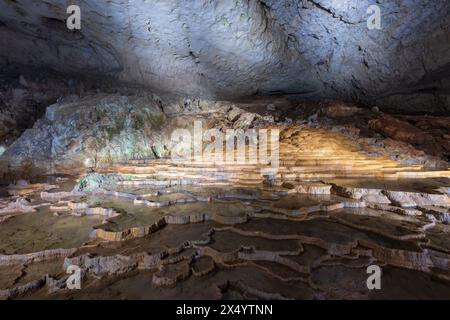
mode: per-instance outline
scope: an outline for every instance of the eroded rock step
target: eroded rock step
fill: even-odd
[[[385,181],[380,185],[350,184],[335,180],[329,181],[302,182],[294,180],[280,186],[260,188],[182,185],[152,185],[124,186],[114,179],[114,183],[99,184],[93,191],[81,190],[67,191],[38,189],[26,195],[37,198],[44,205],[33,212],[14,215],[0,224],[0,234],[13,235],[7,247],[16,250],[6,252],[0,257],[2,278],[0,296],[4,298],[36,297],[49,298],[160,298],[164,297],[181,298],[188,294],[200,298],[224,298],[297,299],[354,298],[363,299],[375,297],[365,286],[367,265],[378,264],[389,272],[390,283],[385,296],[396,297],[395,283],[403,284],[420,274],[415,292],[425,298],[447,295],[449,291],[450,244],[447,240],[450,230],[445,217],[448,213],[446,202],[448,184],[446,180],[417,182],[409,189],[400,183],[394,188]],[[65,289],[66,269],[71,263],[82,267],[85,289],[75,292]],[[42,233],[50,219],[71,235],[69,240],[62,234],[51,241],[52,237]],[[393,275],[400,272],[403,276],[397,280]],[[22,227],[13,232],[15,224]],[[13,238],[16,233],[22,237]]]

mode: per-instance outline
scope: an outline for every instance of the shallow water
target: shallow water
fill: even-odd
[[[94,298],[121,299],[125,298],[154,299],[172,298],[231,299],[236,298],[281,299],[285,298],[304,299],[356,299],[417,297],[422,298],[450,298],[450,269],[442,263],[450,259],[450,226],[439,222],[432,226],[426,215],[408,216],[395,212],[364,208],[345,208],[329,211],[318,211],[318,206],[355,201],[335,195],[317,195],[289,194],[283,188],[263,189],[237,187],[233,188],[183,186],[159,189],[146,187],[134,188],[117,187],[116,191],[131,193],[148,201],[169,203],[164,207],[152,207],[134,204],[131,199],[99,195],[68,199],[75,202],[87,202],[90,208],[98,207],[114,209],[119,215],[104,221],[104,216],[75,216],[68,212],[56,217],[47,207],[38,208],[37,212],[15,215],[0,224],[0,254],[28,253],[57,248],[79,248],[72,256],[107,257],[114,260],[119,255],[143,261],[143,256],[155,255],[161,259],[156,265],[137,268],[134,264],[127,272],[89,276],[84,280],[83,289],[76,292],[61,290],[51,294],[47,284],[21,298],[77,299]],[[7,267],[0,267],[0,288],[12,287],[38,279],[48,273],[59,279],[65,274],[62,258],[26,265],[17,263]],[[436,187],[450,186],[448,179],[442,179],[387,182],[350,179],[336,180],[332,183],[349,186],[417,191],[433,191]],[[146,234],[128,234],[126,240],[113,242],[89,238],[95,228],[115,233],[153,225],[158,225]],[[381,266],[386,277],[382,292],[369,291],[365,285],[367,277],[366,267],[372,264]],[[202,212],[207,220],[171,220],[167,223],[157,224],[169,216],[180,217],[197,216]],[[179,199],[200,197],[209,197],[209,202],[177,203]],[[73,187],[74,181],[65,181],[59,188],[49,192],[67,191]],[[101,264],[106,268],[112,268],[127,262],[120,260]],[[37,192],[30,196],[33,204],[42,202]],[[295,213],[306,208],[313,208],[306,214]]]
[[[380,189],[396,191],[422,192],[435,193],[437,188],[450,186],[450,179],[446,178],[435,178],[413,179],[380,179],[378,178],[368,179],[342,178],[340,179],[324,179],[328,183],[333,183],[341,186],[361,188]]]
[[[94,226],[101,224],[102,220],[100,217],[92,216],[78,217],[67,215],[56,217],[47,209],[43,208],[34,213],[23,214],[12,217],[0,224],[0,254],[18,254],[34,252],[50,249],[63,248],[77,248],[90,239],[89,236]]]

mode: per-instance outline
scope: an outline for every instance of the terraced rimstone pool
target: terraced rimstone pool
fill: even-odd
[[[159,298],[215,298],[312,299],[349,298],[365,299],[384,298],[448,298],[450,293],[450,236],[448,190],[450,183],[449,179],[373,180],[353,179],[325,179],[314,182],[291,181],[274,186],[249,187],[232,183],[225,187],[177,186],[157,186],[149,184],[128,188],[117,182],[81,192],[77,186],[72,191],[66,186],[75,184],[65,181],[65,187],[51,189],[44,184],[26,196],[31,200],[23,200],[15,213],[10,204],[20,199],[20,187],[14,185],[15,195],[1,198],[3,220],[0,224],[0,297],[5,298]],[[369,290],[366,285],[367,269],[371,265],[379,265],[383,271],[383,290]],[[74,264],[85,271],[81,290],[68,290],[66,268]]]

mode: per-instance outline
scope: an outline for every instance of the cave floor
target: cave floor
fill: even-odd
[[[279,185],[248,186],[244,185],[159,185],[128,180],[116,181],[87,192],[72,191],[82,179],[49,177],[33,184],[19,183],[4,189],[0,201],[0,297],[4,299],[256,299],[417,299],[450,298],[450,252],[449,197],[450,179],[444,177],[388,180],[380,178],[327,178],[313,182],[290,182]],[[67,269],[71,264],[81,268],[81,290],[71,290],[66,287]],[[367,286],[369,265],[378,265],[382,271],[380,290],[369,290]]]
[[[322,109],[316,115],[320,121],[277,123],[226,105],[213,112],[190,114],[191,119],[211,120],[213,128],[247,128],[252,122],[267,121],[254,128],[265,128],[279,143],[266,145],[270,161],[251,163],[241,158],[236,150],[203,151],[201,161],[138,157],[119,161],[82,162],[85,167],[72,167],[72,153],[67,151],[67,157],[43,161],[52,167],[43,172],[57,172],[61,174],[26,178],[34,166],[18,167],[20,176],[6,175],[12,184],[0,186],[0,299],[354,299],[450,299],[450,171],[448,167],[448,152],[446,124],[429,128],[434,134],[413,147],[404,142],[424,136],[407,123],[372,111],[370,115],[358,109],[339,106]],[[373,133],[367,136],[367,120],[372,128],[392,134],[392,139]],[[32,143],[25,137],[16,150],[26,150]],[[381,271],[375,282],[370,273],[374,267]],[[237,160],[231,163],[221,162],[222,156]],[[73,289],[74,279],[79,279],[80,289]],[[68,172],[79,172],[80,176],[62,176]],[[31,133],[32,138],[43,142],[39,134]],[[73,112],[74,108],[62,108],[67,112]],[[168,148],[175,154],[178,148]]]

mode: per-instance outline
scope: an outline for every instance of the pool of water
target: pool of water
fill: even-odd
[[[65,199],[74,202],[86,202],[90,208],[111,208],[120,215],[105,220],[105,216],[87,215],[76,216],[67,211],[57,216],[45,205],[35,212],[14,215],[0,224],[0,255],[37,252],[48,249],[65,248],[79,248],[72,256],[107,257],[112,260],[102,266],[112,268],[121,264],[123,260],[114,261],[118,255],[138,260],[145,265],[145,257],[153,255],[161,259],[152,267],[131,267],[129,272],[88,276],[85,283],[86,289],[75,292],[61,291],[51,294],[46,287],[26,294],[23,298],[176,298],[190,297],[224,299],[241,298],[276,299],[283,298],[306,299],[345,298],[367,299],[381,297],[393,298],[414,296],[422,298],[445,297],[450,291],[450,270],[441,262],[450,260],[450,228],[448,224],[430,220],[430,212],[412,216],[395,210],[388,211],[370,208],[343,208],[326,211],[319,207],[355,201],[341,196],[296,194],[280,187],[275,188],[213,187],[180,186],[158,189],[149,187],[129,188],[118,187],[115,191],[130,193],[147,201],[167,203],[163,208],[134,203],[133,199],[102,195],[90,195]],[[60,259],[25,265],[17,264],[7,267],[0,267],[0,287],[12,287],[32,281],[47,273],[60,277],[66,274]],[[436,188],[450,186],[449,179],[419,179],[398,181],[353,179],[334,179],[329,181],[344,186],[433,193]],[[152,225],[167,216],[184,217],[204,214],[209,217],[208,221],[186,221],[181,224],[165,224],[148,234],[129,237],[122,241],[107,241],[92,238],[92,231],[98,228],[115,232]],[[365,285],[367,276],[366,267],[373,264],[380,265],[390,282],[382,293],[369,292]],[[76,182],[72,180],[54,181],[60,187],[49,192],[70,191]],[[37,192],[28,196],[31,205],[44,202]],[[202,201],[187,203],[176,202],[181,199],[197,199]],[[170,282],[170,287],[156,281],[158,277]],[[395,290],[396,286],[406,286],[410,292]],[[315,208],[306,214],[296,214],[306,208]],[[5,195],[1,201],[13,200],[10,196]]]

